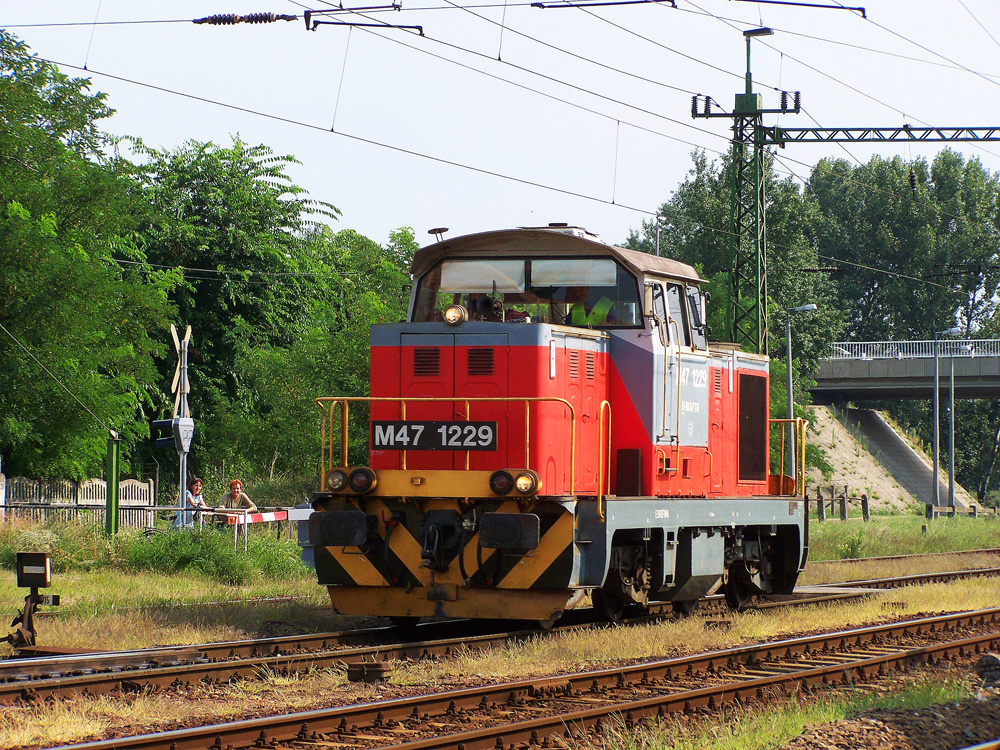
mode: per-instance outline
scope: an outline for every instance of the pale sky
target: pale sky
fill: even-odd
[[[106,91],[117,115],[103,124],[111,132],[137,136],[153,147],[172,148],[191,138],[228,145],[231,133],[302,161],[290,174],[314,198],[335,204],[344,214],[334,228],[351,228],[381,243],[395,227],[412,226],[421,245],[432,240],[426,230],[448,226],[450,236],[502,228],[565,222],[586,227],[610,242],[621,242],[671,196],[691,165],[690,152],[698,146],[714,156],[728,147],[729,119],[691,119],[691,94],[707,94],[728,111],[745,84],[746,48],[742,30],[769,25],[776,33],[752,41],[753,84],[768,109],[780,106],[778,90],[801,91],[803,113],[764,117],[788,127],[1000,126],[1000,2],[989,0],[869,0],[864,19],[858,11],[721,0],[664,3],[532,8],[529,2],[494,0],[402,0],[402,10],[330,14],[329,20],[422,25],[425,37],[405,29],[326,26],[307,32],[301,14],[331,7],[329,2],[214,0],[50,0],[46,3],[0,0],[0,23],[69,75],[93,77],[93,90]],[[930,157],[945,146],[794,144],[778,151],[779,171],[807,178],[812,164],[827,155],[865,162],[872,156]],[[298,15],[294,22],[225,26],[195,25],[189,20],[219,13],[264,12]],[[1000,172],[1000,144],[955,144],[951,147]],[[345,8],[371,7],[372,0],[344,2]]]

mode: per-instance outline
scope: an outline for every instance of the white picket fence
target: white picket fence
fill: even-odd
[[[102,479],[89,479],[78,482],[70,480],[34,480],[23,477],[7,477],[0,473],[0,519],[22,518],[40,521],[56,518],[104,525],[108,483]],[[141,481],[127,478],[119,483],[119,525],[150,529],[154,524],[155,488],[152,480]]]

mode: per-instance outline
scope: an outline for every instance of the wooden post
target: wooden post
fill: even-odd
[[[867,494],[862,494],[861,498],[863,521],[868,523],[870,520],[870,513],[869,500]]]
[[[817,501],[817,515],[818,521],[822,522],[825,521],[825,501],[822,496],[822,495],[818,488],[817,493],[818,494]]]
[[[848,521],[848,511],[847,496],[842,494],[839,498],[840,521]]]

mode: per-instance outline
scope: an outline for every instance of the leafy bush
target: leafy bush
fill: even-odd
[[[296,542],[285,538],[276,539],[270,535],[260,535],[250,538],[247,553],[260,573],[265,579],[274,580],[287,580],[299,577],[313,575],[313,571],[302,561],[300,548]]]
[[[858,529],[857,534],[846,539],[838,548],[838,552],[841,559],[857,559],[861,557],[865,531],[863,527]]]
[[[106,537],[97,527],[70,521],[52,520],[42,524],[16,519],[0,525],[0,567],[12,569],[16,567],[16,554],[20,551],[46,551],[50,553],[53,572],[66,572],[72,570],[86,570],[113,565],[116,552],[116,543]]]
[[[253,566],[247,556],[240,556],[227,536],[212,528],[193,531],[175,530],[132,540],[125,551],[124,562],[126,569],[132,571],[148,570],[166,573],[194,572],[233,585],[246,584],[254,578]]]
[[[52,522],[41,524],[17,520],[0,525],[0,567],[14,569],[17,551],[50,551],[53,572],[85,571],[100,568],[113,568],[132,572],[191,573],[231,585],[244,585],[256,579],[272,580],[290,580],[312,574],[301,560],[301,552],[295,542],[285,538],[277,539],[266,533],[251,533],[247,550],[234,549],[232,535],[209,526],[200,531],[182,530],[162,530],[147,536],[138,530],[126,529],[113,538],[106,536],[99,527],[73,522]]]

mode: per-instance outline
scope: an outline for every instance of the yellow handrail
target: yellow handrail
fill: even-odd
[[[785,462],[786,424],[792,429],[796,447],[795,466],[793,467],[794,477],[795,494],[801,496],[805,495],[805,428],[806,420],[799,418],[789,419],[769,419],[769,425],[776,424],[780,426],[779,475],[784,471]]]
[[[610,494],[610,469],[611,447],[611,405],[607,400],[603,400],[600,405],[599,420],[599,441],[601,449],[599,460],[598,483],[598,514],[600,522],[605,522],[605,515],[604,498],[605,494]],[[604,416],[607,412],[606,451],[605,456],[605,441],[602,437],[604,433]],[[605,489],[605,482],[608,487]]]
[[[341,405],[341,466],[348,466],[348,450],[347,435],[349,403],[354,402],[370,403],[374,402],[397,403],[401,404],[401,417],[405,421],[406,403],[464,402],[467,421],[470,415],[471,403],[500,403],[523,402],[525,406],[525,468],[531,468],[528,464],[530,459],[529,404],[542,402],[559,403],[565,406],[569,411],[571,430],[570,457],[570,494],[575,493],[575,468],[576,434],[575,409],[568,400],[557,397],[455,397],[317,397],[316,402],[322,411],[321,434],[321,487],[325,474],[322,463],[327,456],[327,470],[333,467],[334,413],[337,406]],[[406,450],[401,452],[402,469],[406,469]],[[466,451],[466,470],[469,470],[471,451]],[[329,448],[327,448],[326,422],[329,417]],[[609,404],[609,425],[608,438],[610,446],[610,408]]]

